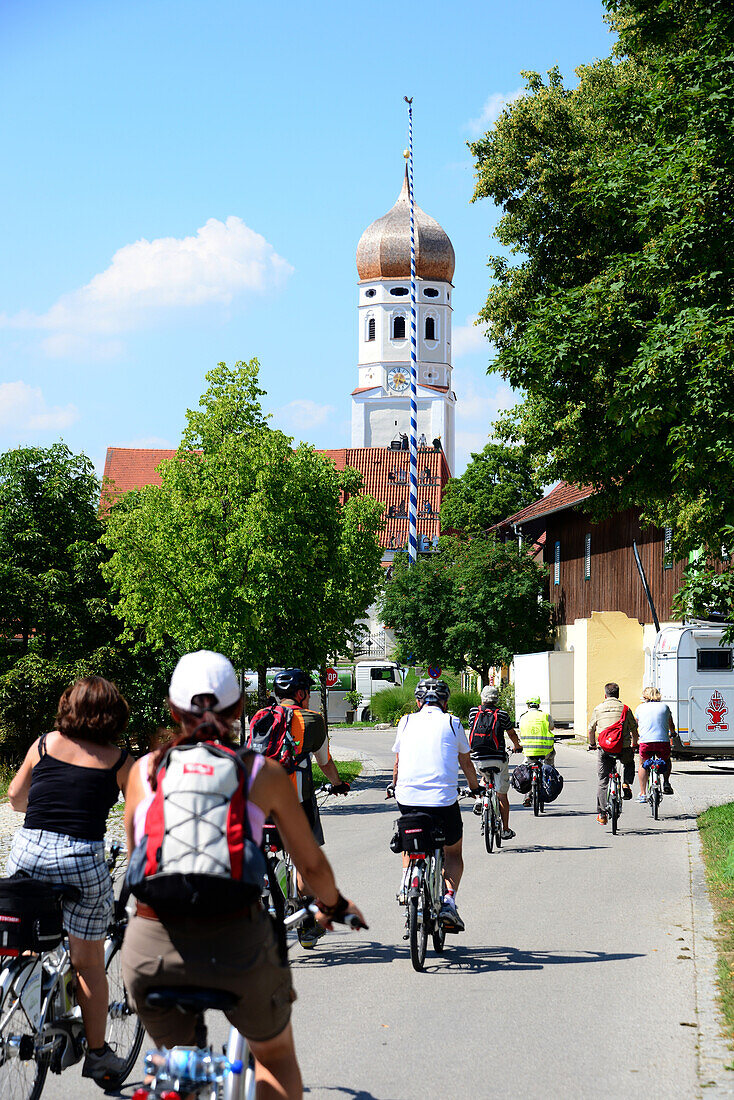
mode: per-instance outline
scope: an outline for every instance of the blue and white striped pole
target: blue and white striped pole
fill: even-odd
[[[410,214],[410,292],[411,314],[411,370],[410,393],[410,426],[409,441],[410,475],[408,518],[408,561],[410,566],[416,562],[418,545],[417,540],[417,324],[416,291],[415,234],[414,206],[412,98],[404,97],[408,107],[409,135],[408,162],[409,204]]]

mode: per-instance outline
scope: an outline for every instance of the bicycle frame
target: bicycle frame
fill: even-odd
[[[614,762],[614,767],[610,775],[607,786],[607,802],[608,812],[611,818],[612,829],[612,833],[616,835],[618,819],[622,811],[622,783],[617,764],[616,758]]]

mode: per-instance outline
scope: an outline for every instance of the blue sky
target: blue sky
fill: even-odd
[[[577,65],[608,54],[613,44],[598,0],[527,0],[456,3],[283,3],[270,5],[229,0],[5,0],[0,7],[0,135],[5,169],[0,176],[0,232],[5,260],[0,273],[0,448],[65,440],[73,450],[84,450],[101,470],[107,445],[177,446],[187,409],[198,402],[206,371],[217,362],[258,357],[275,425],[320,447],[349,446],[350,392],[356,383],[356,245],[364,228],[391,207],[401,187],[407,126],[403,94],[414,95],[415,200],[449,232],[457,255],[454,298],[454,387],[457,393],[457,472],[485,441],[491,420],[511,399],[502,380],[485,375],[490,348],[471,322],[486,298],[495,209],[486,201],[472,205],[473,166],[465,143],[490,125],[502,102],[522,87],[520,69],[546,70],[556,63],[570,80]]]

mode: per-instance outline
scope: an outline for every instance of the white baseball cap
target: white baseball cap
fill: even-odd
[[[201,650],[186,654],[180,659],[173,673],[169,688],[169,698],[171,703],[182,710],[192,711],[192,697],[204,694],[213,695],[217,698],[212,710],[221,712],[236,703],[240,697],[240,689],[238,679],[231,662],[222,654],[206,650]]]

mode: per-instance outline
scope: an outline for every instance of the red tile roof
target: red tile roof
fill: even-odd
[[[544,497],[500,522],[497,527],[521,524],[571,507],[589,498],[594,492],[593,488],[589,486],[580,487],[561,481]]]
[[[349,448],[321,450],[320,454],[334,462],[337,471],[351,466],[363,474],[364,491],[386,505],[383,515],[385,524],[381,537],[381,545],[387,549],[398,548],[407,543],[408,533],[407,509],[409,482],[409,452],[376,448]],[[102,506],[107,505],[112,498],[131,489],[149,485],[160,485],[160,477],[156,468],[162,460],[173,458],[177,451],[124,448],[108,448],[104,476],[111,488],[102,492]],[[443,452],[435,452],[432,448],[418,450],[418,536],[426,535],[430,539],[439,534],[439,513],[444,489],[450,477],[448,466]]]

